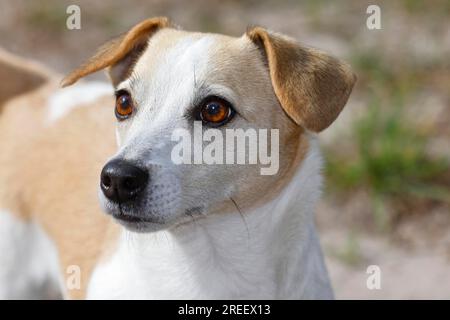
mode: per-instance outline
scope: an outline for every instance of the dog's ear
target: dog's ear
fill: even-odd
[[[130,69],[146,48],[149,37],[162,28],[169,27],[170,23],[167,17],[157,17],[145,20],[135,26],[123,35],[111,40],[100,47],[94,55],[78,68],[74,70],[63,79],[61,83],[62,87],[69,86],[85,76],[108,67],[109,75],[114,86],[121,81],[127,76]]]
[[[260,48],[267,63],[274,91],[282,107],[288,116],[297,124],[311,131],[319,132],[325,129],[335,120],[346,103],[356,80],[355,76],[348,65],[326,54],[315,49],[303,47],[288,37],[270,32],[260,27],[256,27],[247,30],[247,36]]]

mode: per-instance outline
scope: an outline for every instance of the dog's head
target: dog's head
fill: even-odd
[[[260,205],[269,200],[286,185],[295,170],[299,166],[308,147],[305,132],[320,132],[332,123],[345,105],[356,78],[347,65],[317,50],[304,47],[289,38],[258,27],[250,29],[242,37],[236,38],[222,35],[186,32],[172,26],[166,18],[153,18],[141,22],[124,35],[107,43],[90,60],[63,79],[63,86],[72,84],[82,77],[106,67],[116,92],[117,138],[120,150],[105,166],[101,174],[101,201],[105,210],[128,228],[137,231],[151,231],[178,225],[198,216],[236,211],[236,206],[243,210]],[[237,140],[244,135],[243,145]]]

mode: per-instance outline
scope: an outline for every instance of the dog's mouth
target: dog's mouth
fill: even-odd
[[[164,229],[172,228],[176,228],[183,225],[189,224],[202,217],[202,207],[196,207],[186,210],[184,215],[170,222],[161,220],[155,217],[147,216],[138,216],[132,212],[128,212],[128,210],[124,210],[123,205],[118,205],[115,210],[108,210],[109,215],[120,224],[130,231],[138,232],[142,233],[156,231]]]
[[[130,231],[142,233],[156,231],[160,230],[165,228],[165,223],[157,220],[157,219],[146,218],[144,217],[140,217],[130,214],[122,212],[118,212],[116,213],[111,213],[112,218],[114,219],[121,225],[126,229]]]
[[[120,221],[126,222],[129,223],[155,223],[155,221],[151,221],[150,219],[146,219],[142,217],[138,217],[133,215],[125,214],[122,212],[116,214],[112,214],[112,217]]]
[[[116,221],[127,229],[131,231],[140,232],[144,232],[155,231],[163,228],[165,223],[156,217],[137,215],[132,212],[135,212],[122,203],[118,203],[117,210],[110,211],[110,214]]]

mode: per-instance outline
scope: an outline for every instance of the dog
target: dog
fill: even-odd
[[[0,57],[0,223],[0,298],[46,298],[61,294],[62,298],[76,299],[333,299],[333,294],[314,223],[314,207],[321,194],[321,159],[316,136],[336,119],[350,96],[356,77],[347,64],[318,50],[301,45],[291,38],[260,27],[249,28],[242,37],[184,31],[163,16],[143,21],[104,45],[86,62],[65,77],[60,88],[59,75],[31,62],[1,52]],[[229,129],[277,129],[279,133],[279,169],[272,175],[261,175],[261,164],[244,165],[222,164],[174,164],[170,157],[174,144],[171,133],[179,127],[191,133],[195,120],[219,133]],[[100,82],[85,82],[69,87],[84,76],[107,69],[112,85]]]

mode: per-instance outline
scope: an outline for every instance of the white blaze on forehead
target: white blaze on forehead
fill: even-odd
[[[156,78],[167,76],[167,72],[172,73],[179,74],[182,79],[187,75],[193,76],[194,67],[201,69],[207,65],[209,60],[210,49],[217,39],[212,35],[202,35],[194,34],[183,37],[178,40],[171,46],[164,50],[160,56],[157,59],[158,66],[153,76]],[[150,59],[154,59],[156,57],[149,57]]]
[[[205,72],[209,66],[210,49],[216,40],[214,36],[210,35],[200,36],[196,34],[179,38],[170,46],[166,48],[158,48],[158,40],[154,43],[150,42],[148,50],[139,61],[135,68],[135,77],[139,80],[135,84],[137,88],[137,98],[141,100],[141,105],[156,104],[159,109],[164,104],[169,104],[187,102],[195,93],[195,87],[200,85],[205,76]],[[155,51],[159,52],[155,55]]]
[[[56,91],[53,95],[51,95],[48,101],[48,123],[53,123],[67,114],[75,107],[85,105],[96,100],[99,97],[113,94],[113,90],[111,85],[103,82],[89,82],[87,83],[82,83]]]
[[[173,47],[168,53],[166,62],[166,66],[162,65],[158,71],[155,80],[161,77],[165,81],[173,81],[169,86],[170,93],[166,97],[166,103],[170,106],[178,106],[180,111],[190,103],[197,90],[205,79],[208,67],[213,67],[210,63],[210,49],[213,45],[215,40],[213,36],[205,36],[200,38],[196,38],[192,36],[182,40]]]

